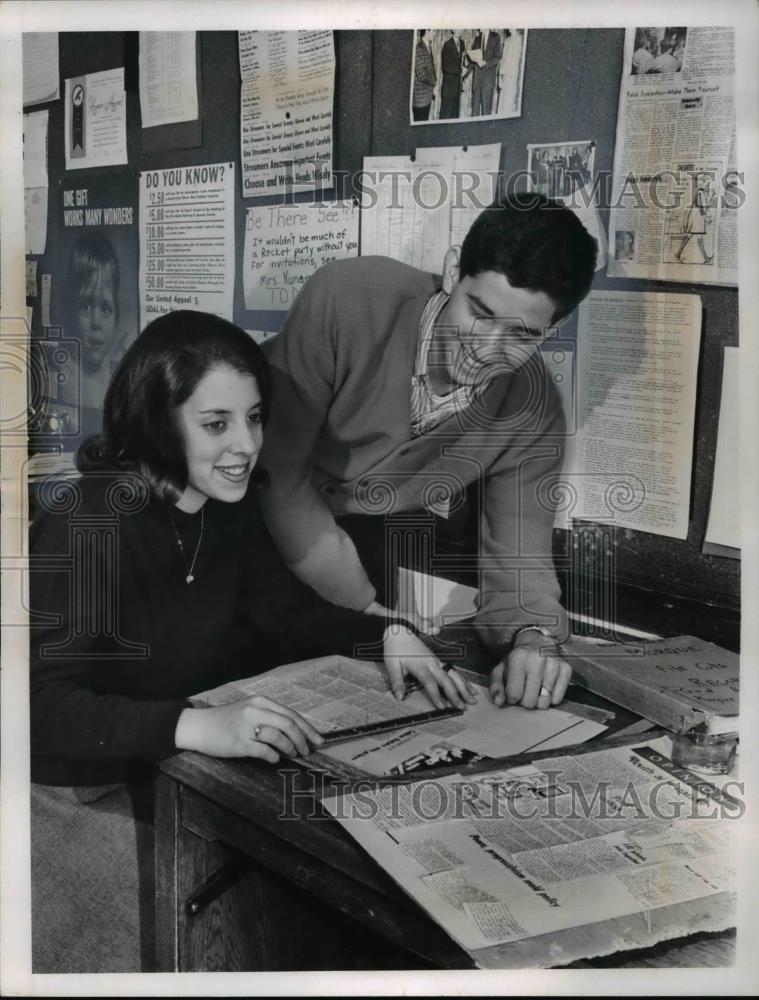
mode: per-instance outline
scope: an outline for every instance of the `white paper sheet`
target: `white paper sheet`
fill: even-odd
[[[140,214],[140,284],[141,327],[157,316],[174,310],[186,308],[209,312],[232,320],[234,275],[234,226],[233,207],[234,163],[230,162],[140,172]]]
[[[243,281],[246,310],[288,310],[299,290],[317,268],[330,261],[358,255],[358,207],[350,200],[310,206],[286,204],[247,209],[243,269]]]
[[[245,331],[259,344],[262,344],[276,336],[278,331],[251,330],[249,329]]]
[[[243,197],[252,197],[318,188],[323,190],[332,186],[333,110],[335,61],[332,31],[240,31],[239,36],[239,53],[241,77],[241,160]]]
[[[23,106],[44,103],[60,98],[59,49],[59,32],[23,32],[22,37],[23,65]]]
[[[701,304],[699,296],[612,291],[591,293],[580,307],[577,336],[578,352],[577,376],[580,428],[577,456],[579,471],[573,483],[579,497],[572,516],[682,539],[687,537],[701,318]]]
[[[126,94],[124,88],[124,68],[119,68],[65,80],[65,163],[68,170],[127,163],[126,128]]]
[[[741,466],[741,455],[739,433],[739,348],[726,347],[724,351],[723,370],[717,444],[712,487],[711,501],[705,541],[714,544],[736,548],[741,547],[740,514],[740,491],[736,489],[736,475]]]
[[[48,273],[41,275],[41,324],[43,328],[51,327],[50,307],[51,303],[52,275]]]
[[[196,67],[196,32],[191,31],[139,32],[140,102],[143,128],[178,122],[193,121],[198,118],[198,105]]]
[[[38,262],[33,260],[26,260],[26,298],[37,298],[37,266]]]
[[[35,254],[44,254],[46,246],[48,203],[48,186],[33,188],[24,187],[26,253]]]
[[[447,579],[400,567],[398,571],[398,602],[395,610],[400,614],[417,615],[440,626],[463,620],[473,616],[476,610],[476,602],[478,594],[476,589]]]
[[[500,143],[465,147],[461,146],[418,148],[414,157],[364,157],[364,193],[361,216],[361,255],[387,256],[427,271],[439,274],[447,248],[462,243],[472,223],[482,210],[493,202],[501,149]]]
[[[26,253],[41,254],[45,252],[47,231],[48,188],[47,152],[49,112],[46,110],[24,115],[23,145],[24,149],[24,189]]]
[[[24,180],[24,187],[35,188],[48,186],[47,152],[49,111],[45,110],[24,115],[23,134]]]

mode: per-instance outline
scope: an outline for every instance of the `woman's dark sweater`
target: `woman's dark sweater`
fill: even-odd
[[[191,695],[236,678],[254,675],[278,664],[332,653],[381,659],[385,620],[331,605],[293,577],[276,550],[261,519],[254,489],[240,503],[228,504],[209,499],[202,510],[203,533],[190,584],[168,510],[183,541],[186,561],[191,562],[201,530],[201,512],[189,515],[156,499],[130,499],[122,478],[89,475],[41,495],[48,509],[34,521],[30,556],[31,714],[32,781],[62,785],[92,785],[128,779],[138,761],[154,760],[173,752],[176,724]]]

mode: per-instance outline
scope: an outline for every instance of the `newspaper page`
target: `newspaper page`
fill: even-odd
[[[575,449],[576,468],[566,482],[576,500],[571,516],[683,539],[687,537],[701,320],[700,297],[665,293],[593,291],[581,305],[578,319],[577,383],[580,430]]]
[[[302,287],[318,268],[331,261],[357,255],[359,214],[357,205],[351,200],[314,205],[284,204],[247,209],[243,265],[243,281],[246,310],[288,310]]]
[[[335,66],[334,41],[332,31],[239,31],[239,56],[242,81],[240,134],[241,142],[242,196],[248,198],[332,187],[333,109]]]
[[[323,800],[326,809],[456,941],[469,951],[524,939],[734,891],[735,865],[731,819],[740,818],[744,810],[737,781],[709,784],[672,763],[667,755],[668,739],[638,745],[546,759],[533,766],[391,786]]]
[[[196,31],[141,32],[139,34],[140,100],[142,127],[146,128],[178,122],[192,121],[198,118],[198,102],[196,68]]]
[[[234,162],[145,171],[140,172],[140,268],[139,272],[141,327],[157,316],[182,308],[207,311],[232,321],[234,276]]]
[[[403,156],[365,157],[363,164],[364,189],[361,216],[361,255],[387,256],[429,272],[440,273],[447,248],[461,244],[475,218],[495,200],[501,149],[500,142],[478,146],[417,148],[414,158]]]
[[[401,775],[433,768],[501,757],[531,750],[556,748],[583,742],[606,730],[604,723],[557,708],[538,712],[515,706],[499,708],[490,701],[486,686],[477,686],[477,703],[458,715],[349,740],[318,751],[320,759],[346,764],[370,775]],[[384,669],[380,664],[332,656],[279,667],[247,680],[233,682],[195,697],[206,704],[220,705],[259,693],[298,711],[321,732],[413,716],[433,710],[427,695],[407,680],[407,696],[399,703],[391,693]]]
[[[744,198],[738,187],[734,94],[734,28],[718,26],[669,28],[640,26],[626,30],[623,69],[618,113],[609,240],[609,275],[658,280],[726,284],[737,284],[737,210]]]

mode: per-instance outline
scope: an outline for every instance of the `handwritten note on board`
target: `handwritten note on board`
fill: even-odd
[[[315,205],[277,205],[247,210],[243,272],[245,303],[247,310],[287,310],[306,281],[322,265],[334,260],[358,255],[358,208],[349,200]]]

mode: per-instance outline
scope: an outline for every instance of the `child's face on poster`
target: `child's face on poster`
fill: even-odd
[[[76,309],[78,338],[80,338],[82,366],[85,372],[93,374],[99,371],[110,351],[115,348],[117,319],[116,305],[111,274],[109,268],[101,268],[92,273],[90,280],[84,283],[80,289]]]

